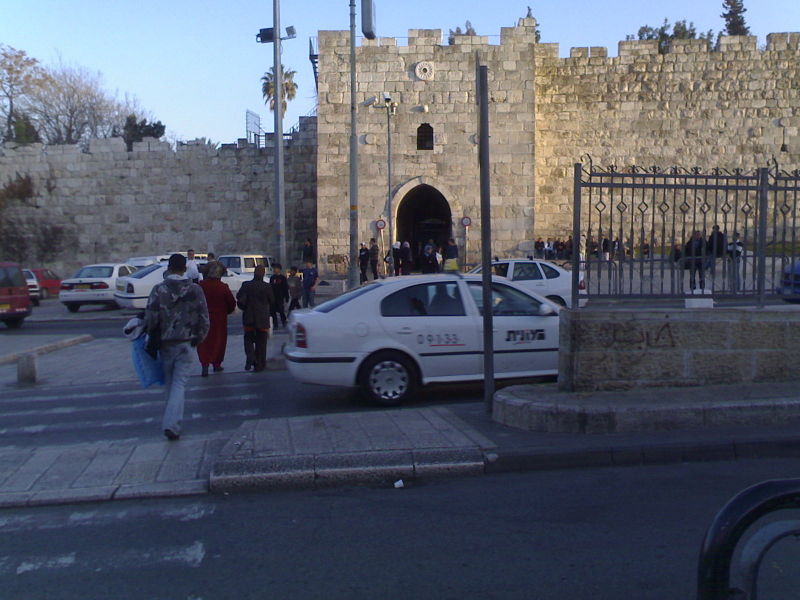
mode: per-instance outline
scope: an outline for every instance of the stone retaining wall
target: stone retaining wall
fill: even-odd
[[[652,310],[601,310],[561,311],[560,331],[559,389],[566,391],[620,390],[646,387],[685,386],[800,380],[800,311],[775,310],[761,309]]]

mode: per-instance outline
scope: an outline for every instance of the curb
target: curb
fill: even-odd
[[[55,351],[94,340],[95,338],[89,334],[84,334],[56,342],[40,346],[21,352],[0,356],[0,366],[17,362],[21,356],[32,353],[39,355]]]

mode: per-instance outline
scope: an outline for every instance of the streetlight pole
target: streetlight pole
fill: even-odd
[[[391,118],[396,112],[398,106],[398,102],[392,102],[389,98],[385,98],[385,105],[387,117],[387,193],[388,219],[388,228],[389,242],[390,248],[394,241],[394,219],[392,202],[393,198],[392,189],[392,141]],[[391,267],[396,267],[393,263]]]
[[[275,179],[274,184],[276,231],[279,261],[285,268],[287,264],[287,253],[285,231],[286,223],[285,208],[283,137],[283,104],[284,90],[283,73],[281,57],[281,47],[280,0],[273,0],[274,32],[274,39],[273,96],[275,100],[274,119],[274,164]]]
[[[357,126],[356,75],[356,7],[355,0],[350,0],[350,106],[351,116],[349,176],[349,251],[348,288],[353,289],[359,285],[359,277],[357,261],[358,251],[358,161]]]

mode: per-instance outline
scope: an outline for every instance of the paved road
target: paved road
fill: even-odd
[[[3,510],[0,514],[0,587],[5,598],[43,598],[187,599],[236,598],[305,599],[366,598],[441,599],[490,598],[536,600],[670,600],[694,598],[697,553],[707,525],[721,505],[738,490],[764,479],[797,475],[797,462],[786,459],[531,473],[446,481],[397,489],[376,488],[249,494],[173,500],[126,501],[110,504]],[[790,540],[771,551],[763,565],[762,598],[794,598],[800,582],[798,542]]]

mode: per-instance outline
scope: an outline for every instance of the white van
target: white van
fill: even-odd
[[[229,271],[240,274],[247,273],[253,273],[257,265],[261,265],[265,266],[267,273],[271,273],[272,265],[275,261],[274,257],[263,254],[238,254],[234,255],[222,255],[217,258],[218,262],[224,266]]]

